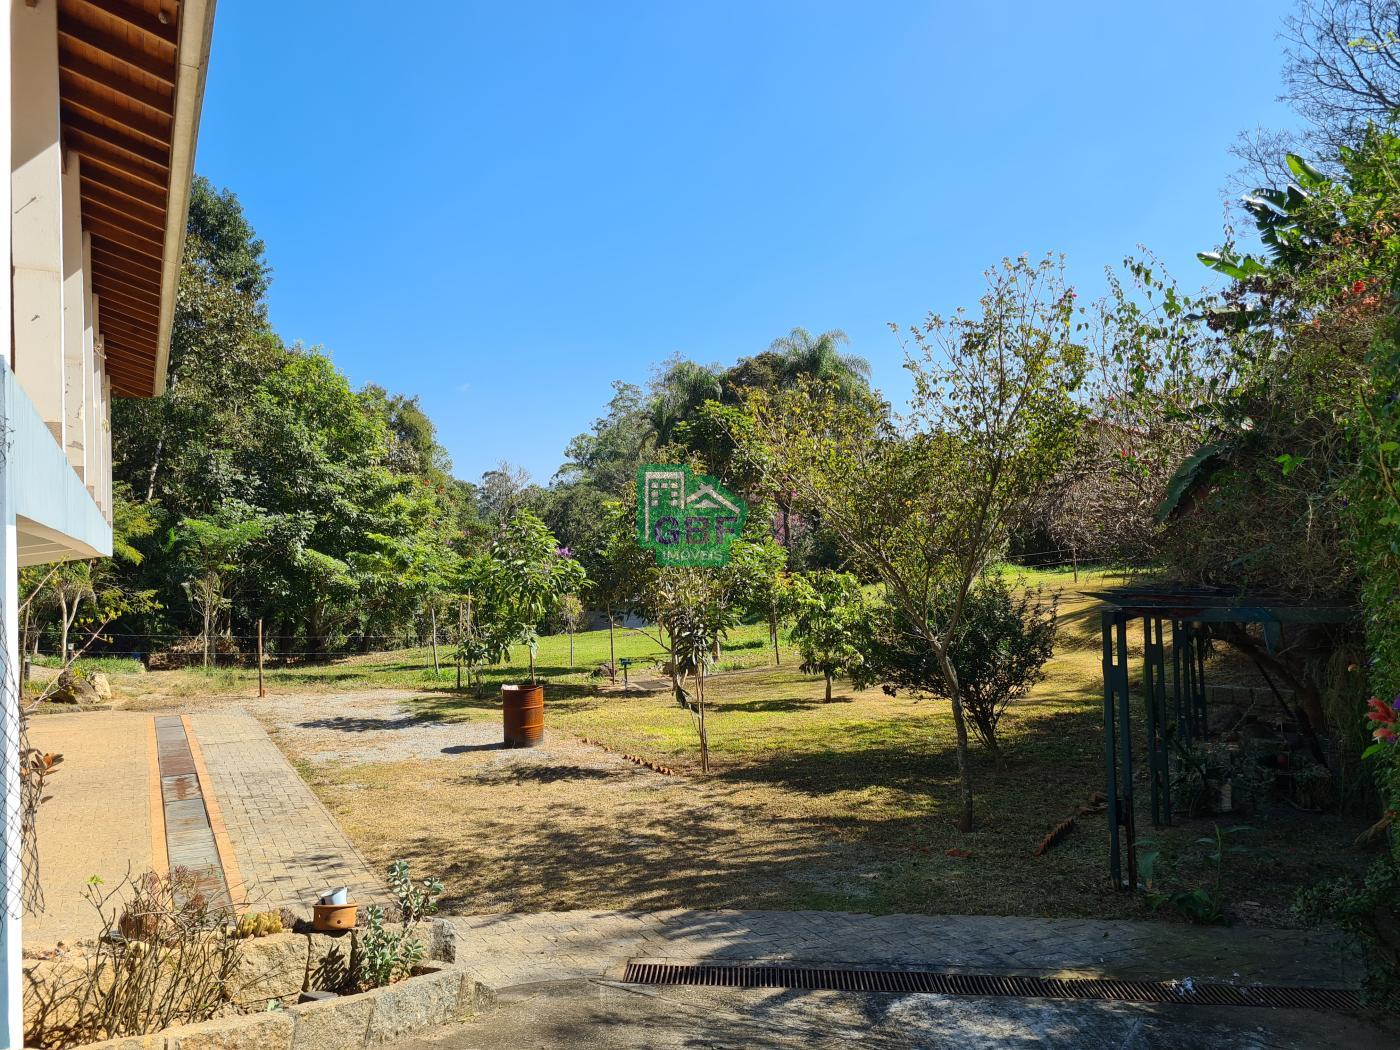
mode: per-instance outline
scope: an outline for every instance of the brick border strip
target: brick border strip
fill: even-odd
[[[148,767],[148,782],[151,836],[151,870],[164,877],[169,875],[168,846],[166,834],[165,811],[156,732],[156,715],[148,717],[146,734]]]
[[[242,876],[202,751],[189,716],[181,713],[180,717],[192,758],[210,828],[223,872],[230,902],[236,913],[240,914],[247,910],[247,885]]]

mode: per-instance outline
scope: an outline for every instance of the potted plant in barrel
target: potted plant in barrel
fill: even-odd
[[[544,522],[528,511],[520,511],[501,529],[491,546],[488,588],[492,618],[504,636],[528,645],[530,682],[502,685],[503,712],[506,746],[533,746],[541,742],[543,729],[543,688],[536,677],[537,628],[563,596],[576,593],[586,580],[584,570],[567,549],[560,546]]]

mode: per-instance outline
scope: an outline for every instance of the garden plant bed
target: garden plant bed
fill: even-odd
[[[413,976],[390,986],[324,1000],[300,1003],[281,1009],[231,1016],[174,1028],[149,1036],[124,1038],[83,1045],[80,1050],[199,1050],[216,1046],[220,1050],[347,1050],[354,1047],[392,1045],[399,1039],[474,1015],[490,1002],[490,993],[468,972],[443,963],[427,963]]]
[[[82,1044],[83,1049],[139,1047],[143,1050],[197,1050],[202,1047],[245,1048],[260,1050],[322,1050],[390,1044],[400,1038],[470,1016],[488,1004],[492,995],[470,972],[435,958],[416,966],[412,976],[381,988],[327,995],[327,989],[346,987],[361,930],[342,934],[285,933],[246,940],[227,1007],[220,1016],[201,1022],[172,1027],[158,1033]],[[26,1001],[31,1010],[43,999],[46,982],[62,981],[63,969],[76,964],[61,959],[41,962],[26,968]],[[451,954],[452,941],[436,923],[428,932],[433,955]],[[302,1002],[305,992],[325,996]],[[49,1009],[64,1010],[61,998]]]

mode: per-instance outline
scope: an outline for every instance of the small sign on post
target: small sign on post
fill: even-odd
[[[657,564],[666,566],[717,567],[728,563],[730,542],[742,533],[748,511],[745,501],[729,492],[713,477],[693,474],[685,465],[651,465],[639,468],[637,479],[638,517],[638,544],[655,552]]]

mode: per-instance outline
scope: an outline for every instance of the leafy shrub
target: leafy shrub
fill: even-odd
[[[976,735],[1000,765],[1003,759],[997,736],[998,723],[1011,701],[1024,697],[1043,676],[1043,668],[1052,655],[1057,627],[1058,596],[1046,598],[1041,588],[1014,593],[999,573],[988,573],[975,582],[965,598],[961,620],[948,645],[948,658],[955,668],[963,705]],[[886,605],[875,614],[865,665],[857,671],[861,680],[882,682],[891,695],[904,688],[914,693],[946,698],[949,694],[935,654],[903,620],[901,613]],[[944,589],[930,603],[929,618],[934,625],[949,618],[956,595]]]
[[[1383,1017],[1393,1020],[1400,1012],[1400,920],[1397,916],[1397,904],[1400,900],[1400,866],[1388,855],[1372,864],[1360,886],[1353,878],[1340,878],[1304,889],[1295,900],[1294,910],[1300,917],[1317,922],[1332,922],[1361,939],[1365,951],[1366,967],[1363,990],[1365,1001]]]
[[[437,912],[437,899],[443,891],[442,882],[428,877],[415,886],[410,876],[408,862],[399,859],[391,865],[388,874],[389,887],[394,897],[401,923],[400,929],[392,930],[386,926],[384,910],[376,905],[368,908],[366,929],[360,939],[356,978],[360,986],[365,989],[382,987],[409,976],[424,957],[425,948],[415,933],[424,918]]]
[[[1154,909],[1169,907],[1190,922],[1203,925],[1221,924],[1227,922],[1222,884],[1225,855],[1247,852],[1247,848],[1239,845],[1226,846],[1226,834],[1216,825],[1213,836],[1200,837],[1196,842],[1210,848],[1206,858],[1210,865],[1211,877],[1207,885],[1173,890],[1164,889],[1160,884],[1157,871],[1160,861],[1160,852],[1153,848],[1139,853],[1138,860],[1139,877],[1146,892],[1146,902]],[[1228,829],[1232,833],[1249,830],[1244,826]],[[1152,843],[1144,839],[1142,845],[1151,847]]]

